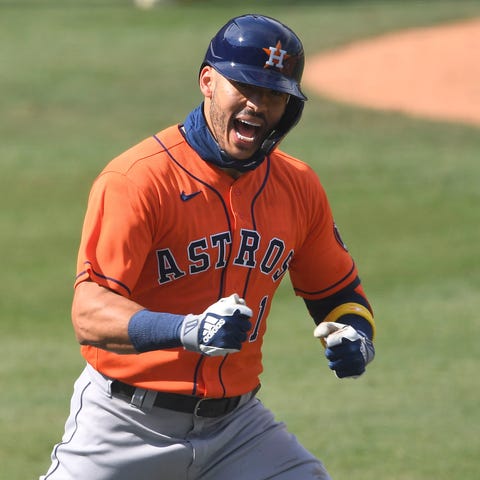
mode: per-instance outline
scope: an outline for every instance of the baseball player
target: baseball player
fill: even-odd
[[[353,260],[338,235],[325,192],[311,167],[276,148],[282,139],[299,121],[306,99],[300,88],[304,59],[302,43],[293,31],[276,20],[265,16],[245,15],[232,19],[212,38],[199,72],[199,86],[204,101],[180,124],[172,126],[144,140],[110,162],[95,180],[90,193],[80,244],[72,312],[73,325],[87,366],[76,382],[62,441],[54,447],[48,472],[40,478],[46,480],[224,480],[302,480],[330,478],[321,461],[305,449],[257,398],[262,364],[261,347],[273,295],[288,271],[296,294],[302,297],[317,326],[313,334],[322,340],[330,367],[339,378],[360,376],[373,358],[374,320]],[[290,319],[293,332],[297,319]]]

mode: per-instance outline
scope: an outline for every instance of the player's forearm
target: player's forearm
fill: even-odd
[[[72,309],[72,319],[76,335],[80,344],[93,346],[121,354],[141,353],[158,350],[181,347],[205,355],[214,356],[237,352],[246,338],[246,332],[252,327],[249,319],[253,312],[237,294],[221,299],[209,307],[200,315],[189,314],[185,316],[166,312],[156,312],[145,309],[140,305],[93,282],[83,282],[76,287]]]
[[[72,307],[72,321],[78,342],[82,345],[90,345],[121,354],[137,353],[132,344],[128,332],[128,325],[131,318],[135,313],[143,309],[142,306],[93,282],[83,282],[76,287]]]
[[[83,282],[77,286],[72,307],[72,319],[76,335],[80,344],[93,346],[106,350],[121,354],[143,353],[149,351],[178,347],[182,345],[181,336],[181,328],[185,316],[172,314],[167,312],[155,312],[147,310],[137,303],[93,282]]]

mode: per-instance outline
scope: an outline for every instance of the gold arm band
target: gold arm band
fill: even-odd
[[[356,303],[345,303],[338,306],[331,311],[325,318],[322,322],[335,322],[342,316],[348,314],[354,314],[362,317],[368,321],[371,325],[374,339],[376,334],[376,328],[374,319],[372,313],[364,306],[360,304]]]

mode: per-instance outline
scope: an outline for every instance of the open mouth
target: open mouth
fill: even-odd
[[[235,132],[238,139],[245,142],[253,143],[257,137],[261,129],[261,124],[246,120],[237,118],[234,121]]]

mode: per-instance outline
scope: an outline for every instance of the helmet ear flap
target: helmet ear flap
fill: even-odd
[[[297,97],[290,96],[285,112],[275,129],[264,142],[261,149],[267,156],[283,138],[299,121],[303,112],[305,102]]]
[[[290,96],[285,112],[277,126],[276,131],[283,132],[283,136],[295,126],[299,121],[301,117],[305,104],[305,102],[297,97]]]

